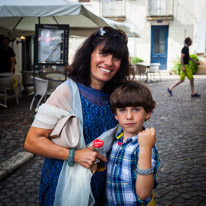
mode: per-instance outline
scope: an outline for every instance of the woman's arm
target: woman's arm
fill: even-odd
[[[33,122],[31,127],[28,132],[25,142],[24,146],[26,150],[35,154],[38,155],[50,158],[54,158],[58,159],[67,160],[69,152],[69,150],[68,149],[55,144],[48,138],[52,131],[60,116],[58,118],[56,112],[52,111],[50,107],[46,113],[44,108],[44,110],[39,109],[38,113],[35,118],[34,122]],[[52,106],[58,110],[58,109],[62,109],[66,111],[70,108],[71,100],[72,96],[70,91],[67,85],[60,85],[52,94],[45,103],[51,106]],[[67,101],[64,99],[68,99]],[[51,124],[51,120],[53,120],[52,122]]]
[[[66,160],[68,159],[69,151],[68,149],[61,146],[55,144],[51,141],[48,138],[52,130],[53,129],[44,129],[35,127],[31,127],[27,135],[24,145],[25,150],[26,150],[29,152],[45,157],[59,159]]]
[[[67,160],[68,158],[69,153],[69,149],[55,144],[48,138],[52,130],[50,129],[44,129],[33,127],[31,127],[27,135],[26,140],[24,144],[24,148],[29,152],[34,153],[34,154],[49,158],[61,159],[62,160]],[[92,147],[88,148],[85,148],[80,150],[76,150],[75,153],[74,161],[87,168],[91,168],[96,160],[97,159],[102,159],[103,161],[107,161],[107,159],[103,156],[92,150]]]
[[[147,129],[143,131],[138,134],[139,151],[138,168],[139,169],[146,170],[151,168],[152,164],[151,163],[152,147],[154,146],[156,140],[155,135],[155,129],[153,128],[147,128]],[[147,175],[143,175],[137,174],[136,185],[136,192],[138,197],[142,200],[143,200],[149,197],[151,194],[154,187],[154,178],[153,174]]]
[[[52,115],[43,113],[38,116],[34,121],[33,126],[30,128],[26,138],[24,146],[26,150],[35,154],[38,155],[50,158],[60,159],[63,160],[67,160],[69,153],[69,149],[55,144],[48,138],[51,133],[54,126],[50,125],[45,122],[41,122],[42,119],[50,119],[48,120],[55,119]],[[71,93],[67,85],[60,85],[55,91],[49,98],[46,103],[57,108],[60,108],[64,110],[68,110],[68,108],[71,108],[72,101],[71,100]],[[92,150],[92,148],[86,148],[75,151],[74,161],[78,163],[87,168],[91,168],[96,160],[97,158],[107,162],[107,160],[105,157]],[[43,126],[45,128],[39,128]]]

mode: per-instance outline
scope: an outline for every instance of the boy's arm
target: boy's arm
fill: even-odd
[[[156,140],[155,135],[155,129],[153,128],[147,128],[147,129],[139,133],[138,136],[139,150],[138,169],[145,170],[150,169],[151,167],[151,162],[152,148],[154,145]],[[136,185],[136,192],[138,197],[142,200],[143,200],[149,197],[151,194],[154,187],[154,178],[153,174],[147,175],[143,175],[137,174]]]

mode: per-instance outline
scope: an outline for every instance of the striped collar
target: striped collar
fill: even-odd
[[[122,145],[123,143],[123,129],[121,129],[121,130],[117,135],[116,137],[118,145]],[[130,138],[133,140],[133,137],[135,137],[135,140],[137,135],[134,135],[134,136]],[[145,128],[143,125],[142,130],[145,130]]]

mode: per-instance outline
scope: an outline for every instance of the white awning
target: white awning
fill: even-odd
[[[117,29],[121,29],[127,33],[128,35],[132,34],[138,36],[138,34],[132,32],[130,27],[123,23],[116,22],[111,20],[99,17],[90,11],[81,4],[72,2],[65,0],[5,0],[0,2],[0,34],[9,36],[30,35],[34,34],[35,28],[35,24],[70,24],[70,35],[87,36],[100,27],[105,26],[111,26]]]

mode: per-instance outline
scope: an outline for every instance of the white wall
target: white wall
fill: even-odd
[[[76,51],[80,46],[86,38],[82,37],[73,37],[69,39],[69,64],[71,64],[73,60],[74,54],[75,56]]]
[[[168,65],[167,69],[170,70],[172,67],[175,60],[179,59],[180,55],[181,49],[184,45],[184,39],[189,35],[193,40],[194,34],[194,22],[196,18],[194,14],[194,7],[197,14],[201,5],[205,0],[174,0],[173,14],[174,20],[169,24],[168,43]],[[151,44],[151,22],[146,20],[147,8],[147,0],[126,0],[126,22],[130,22],[134,24],[134,27],[137,33],[139,33],[141,37],[139,38],[129,38],[128,48],[129,47],[130,56],[137,56],[141,58],[145,61],[149,63],[150,62]],[[101,9],[100,0],[91,0],[91,2],[84,4],[88,9],[97,15],[101,16]],[[168,25],[168,22],[164,22],[157,25]],[[193,48],[191,45],[190,49],[190,53],[193,54]],[[194,4],[197,6],[195,8]]]
[[[168,65],[167,69],[170,70],[173,65],[175,60],[179,59],[181,50],[184,44],[185,37],[189,36],[194,40],[194,24],[195,20],[205,18],[206,20],[206,14],[205,10],[206,6],[206,0],[174,0],[173,17],[173,21],[169,23],[168,44]],[[129,38],[128,48],[129,47],[130,56],[137,56],[141,58],[145,61],[149,63],[150,62],[151,44],[151,22],[146,20],[147,8],[147,0],[126,0],[126,22],[130,22],[134,24],[134,27],[137,33],[139,33],[141,37],[139,38]],[[80,37],[78,38],[69,38],[69,62],[71,63],[74,54],[79,46],[86,38]],[[101,17],[101,0],[91,0],[91,3],[84,3],[85,7],[97,15]],[[21,68],[18,68],[18,63],[22,59],[17,60],[16,70],[21,72]],[[190,46],[190,51],[191,55],[194,51],[194,47]],[[168,22],[164,22],[160,25],[168,24]],[[20,51],[19,49],[16,53],[17,57]],[[78,2],[78,0],[71,0],[75,2]]]
[[[174,19],[169,26],[168,52],[168,70],[170,70],[174,64],[174,60],[176,60],[180,58],[181,50],[184,45],[184,40],[186,37],[190,37],[194,40],[194,26],[195,16],[193,12],[193,6],[194,0],[177,0],[179,1],[174,1],[174,7],[173,11]],[[190,48],[190,54],[194,53],[193,47],[192,45]]]
[[[194,40],[194,23],[196,19],[206,19],[206,14],[205,10],[206,6],[206,0],[174,0],[173,5],[173,21],[169,22],[168,45],[168,71],[172,68],[175,60],[179,59],[181,50],[184,45],[184,39],[189,36]],[[135,48],[134,55],[139,57],[143,59],[147,62],[150,62],[151,42],[151,22],[146,20],[147,8],[147,1],[143,0],[128,0],[126,6],[127,10],[126,14],[127,16],[127,20],[131,21],[135,26],[137,31],[141,37],[135,40],[136,44],[134,47]],[[192,45],[190,48],[190,54],[194,53],[194,48]],[[160,25],[168,25],[168,22],[164,22],[161,24],[155,24]]]
[[[206,11],[205,13],[206,5],[206,1],[204,0],[195,0],[194,3],[193,9],[193,13],[195,14],[197,20],[206,20]]]

